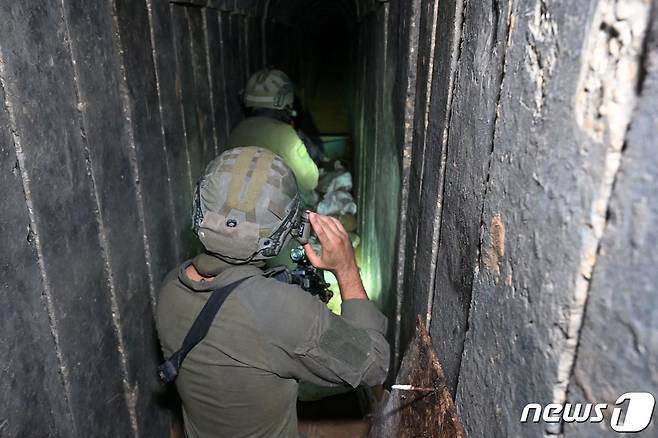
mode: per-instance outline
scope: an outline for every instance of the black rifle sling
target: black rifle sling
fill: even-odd
[[[190,351],[200,342],[205,338],[214,319],[226,299],[234,289],[247,279],[252,277],[246,277],[221,288],[214,290],[195,320],[185,337],[180,349],[174,353],[171,357],[158,367],[158,374],[163,383],[171,383],[176,379],[182,363]]]

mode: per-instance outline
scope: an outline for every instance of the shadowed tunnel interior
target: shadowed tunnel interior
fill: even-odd
[[[363,5],[351,0],[326,2],[316,1],[278,2],[273,0],[265,4],[263,26],[265,34],[263,46],[265,65],[280,68],[289,73],[295,83],[300,112],[297,122],[299,127],[314,138],[319,139],[331,135],[343,135],[347,137],[348,149],[344,159],[354,178],[354,192],[358,208],[358,231],[362,243],[357,249],[363,278],[371,298],[394,313],[395,299],[390,292],[394,276],[393,266],[395,259],[401,176],[401,163],[394,139],[394,126],[383,126],[393,111],[390,107],[393,96],[392,87],[375,93],[376,81],[383,80],[395,72],[382,66],[388,56],[385,45],[378,46],[379,52],[368,53],[373,47],[363,39],[375,37],[375,26],[383,26],[385,22],[375,23],[375,16],[367,20],[362,19]]]
[[[457,436],[459,420],[469,436],[615,436],[609,409],[601,423],[518,421],[527,403],[609,403],[628,391],[658,392],[658,297],[657,293],[658,159],[655,130],[658,123],[658,33],[656,0],[525,1],[409,0],[66,0],[54,3],[24,0],[0,2],[0,431],[1,437],[167,437],[175,415],[155,372],[161,358],[153,321],[160,286],[167,274],[201,249],[190,229],[193,189],[206,164],[223,151],[230,131],[246,116],[241,94],[248,76],[265,67],[280,67],[295,81],[300,115],[295,123],[315,138],[346,137],[348,146],[345,160],[354,177],[353,194],[357,204],[358,261],[367,292],[386,315],[392,355],[388,382],[371,400],[370,436]],[[416,400],[402,391],[389,389],[392,382],[438,389]],[[655,436],[655,419],[643,433]]]

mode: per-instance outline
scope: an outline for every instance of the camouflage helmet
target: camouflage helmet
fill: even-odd
[[[252,75],[247,83],[244,94],[244,103],[247,108],[266,108],[280,110],[292,110],[294,101],[294,87],[292,82],[288,76],[283,71],[274,69],[263,69]]]
[[[196,186],[193,218],[193,229],[208,252],[215,254],[227,262],[237,264],[269,258],[277,255],[290,238],[290,232],[298,221],[302,212],[295,178],[290,168],[277,155],[263,148],[250,146],[230,149],[211,161]]]

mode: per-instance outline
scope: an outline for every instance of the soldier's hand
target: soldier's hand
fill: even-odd
[[[321,255],[318,255],[309,244],[304,246],[309,260],[315,267],[334,272],[344,270],[352,265],[355,265],[354,253],[349,236],[340,221],[330,216],[325,216],[311,212],[309,215],[309,219],[322,247]]]
[[[308,259],[315,267],[333,272],[337,277],[343,299],[357,298],[362,299],[367,299],[356,263],[354,253],[349,236],[339,219],[310,212],[309,219],[322,247],[322,254],[318,255],[309,243],[304,246]]]

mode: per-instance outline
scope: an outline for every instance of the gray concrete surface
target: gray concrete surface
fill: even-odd
[[[658,9],[654,9],[652,27],[643,61],[644,72],[637,86],[638,101],[627,133],[620,167],[611,197],[604,234],[601,239],[596,265],[593,271],[587,304],[575,361],[569,380],[568,401],[574,403],[600,402],[609,404],[606,421],[596,424],[568,425],[564,428],[565,436],[593,437],[618,436],[609,425],[611,412],[620,394],[633,391],[650,391],[655,397],[658,393],[658,296],[656,292],[658,253],[655,246],[658,239],[658,208],[655,202],[658,198],[656,142],[656,128],[658,124],[658,39]],[[654,415],[654,422],[639,436],[656,436],[658,429]]]
[[[434,348],[469,436],[599,436],[612,433],[606,421],[602,425],[522,424],[518,421],[525,403],[614,402],[623,391],[656,391],[656,206],[656,40],[648,37],[651,10],[655,35],[656,0],[590,0],[578,2],[474,0],[336,1],[354,40],[349,84],[356,190],[360,211],[361,257],[369,286],[380,292],[377,301],[389,316],[393,379],[413,335],[417,315],[428,325]],[[207,161],[220,151],[230,129],[244,117],[239,94],[248,75],[264,65],[277,65],[306,83],[309,73],[301,29],[317,20],[326,4],[312,0],[77,1],[67,0],[54,6],[30,0],[1,4],[0,43],[0,176],[3,207],[0,217],[1,356],[8,358],[0,369],[0,436],[161,436],[170,421],[153,378],[158,356],[151,320],[156,291],[164,273],[199,249],[188,228],[193,186]]]
[[[0,396],[3,417],[1,421],[0,431],[6,436],[25,436],[29,433],[45,436],[66,436],[72,434],[71,413],[68,404],[63,402],[67,397],[65,388],[59,374],[58,355],[53,343],[50,324],[49,308],[45,297],[38,252],[24,193],[24,182],[15,150],[7,111],[4,107],[0,113],[0,184],[3,202],[3,210],[12,213],[4,215],[0,225],[0,244],[3,249],[0,253],[0,318],[1,324],[0,357],[4,358]],[[5,100],[4,87],[1,96]]]
[[[164,275],[195,250],[189,231],[192,185],[205,163],[214,157],[231,126],[226,113],[241,117],[237,86],[229,90],[225,86],[226,79],[225,58],[230,45],[258,43],[223,28],[225,40],[218,38],[221,20],[235,21],[233,32],[243,32],[244,15],[229,16],[229,11],[193,8],[183,14],[187,47],[175,38],[183,7],[148,1],[87,2],[68,0],[53,6],[31,1],[1,5],[3,23],[0,27],[0,79],[3,105],[0,114],[2,208],[2,350],[0,436],[14,437],[165,436],[168,432],[171,413],[165,407],[166,397],[156,380],[155,368],[160,359],[152,317],[158,286]],[[221,111],[214,113],[210,97],[220,96]],[[232,57],[244,60],[244,52],[234,48]],[[241,70],[232,83],[242,83],[246,72]]]

